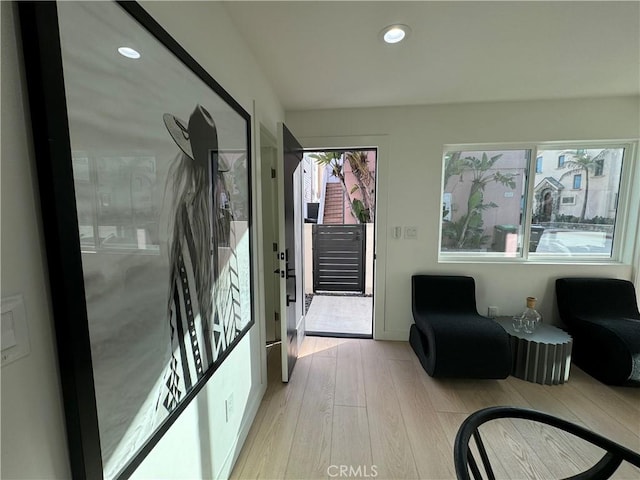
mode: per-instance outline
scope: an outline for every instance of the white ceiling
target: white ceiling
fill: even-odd
[[[354,1],[293,1],[224,2],[234,22],[271,82],[286,110],[491,101],[504,101],[640,94],[640,2],[538,2],[507,1],[503,2]],[[386,45],[377,37],[383,27],[394,23],[408,24],[412,29],[411,36],[402,44]]]

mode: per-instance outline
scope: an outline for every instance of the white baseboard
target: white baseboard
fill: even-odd
[[[389,331],[384,331],[377,334],[375,338],[376,340],[399,341],[408,341],[409,337],[409,330],[391,330]]]

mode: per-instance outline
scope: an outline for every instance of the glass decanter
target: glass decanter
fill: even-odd
[[[521,316],[522,322],[522,328],[525,333],[533,333],[538,327],[542,322],[542,316],[535,310],[537,299],[534,297],[527,297],[526,302],[527,307]]]

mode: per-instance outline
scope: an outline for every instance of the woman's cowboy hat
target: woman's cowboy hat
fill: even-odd
[[[197,105],[190,117],[187,127],[184,121],[171,114],[165,113],[163,119],[166,127],[172,137],[180,149],[191,159],[199,163],[206,164],[209,157],[209,152],[219,153],[218,146],[217,130],[213,119],[207,110],[200,105]],[[216,155],[218,162],[218,172],[225,172],[230,170],[223,159]]]

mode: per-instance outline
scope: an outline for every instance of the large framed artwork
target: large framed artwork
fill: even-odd
[[[20,2],[19,6],[60,369],[73,478],[127,479],[253,325],[251,255],[250,115],[135,2]]]

